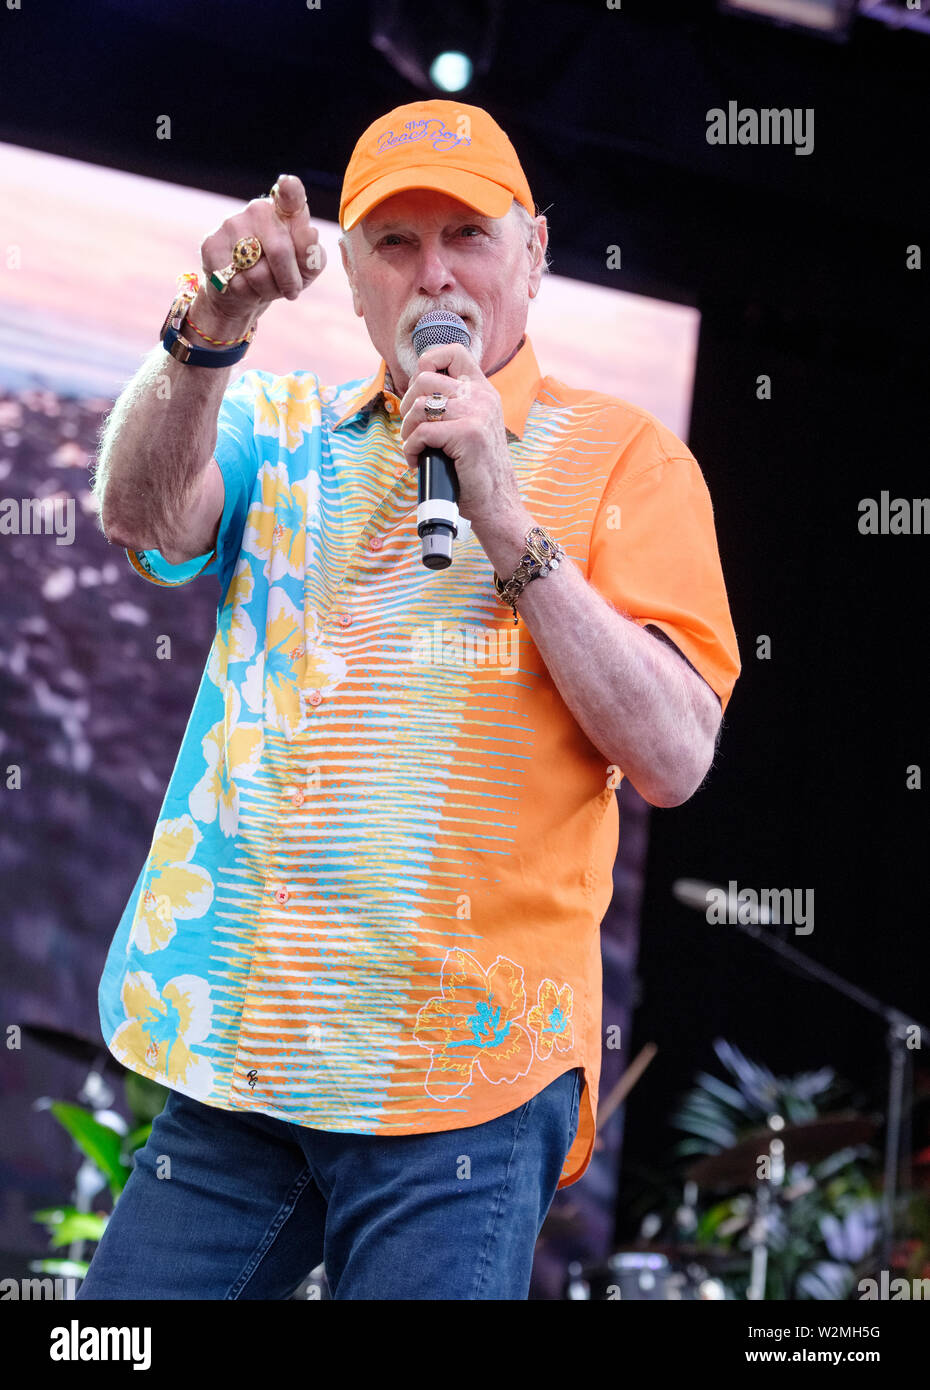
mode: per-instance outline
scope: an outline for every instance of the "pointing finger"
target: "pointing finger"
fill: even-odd
[[[295,175],[282,174],[274,185],[272,205],[276,214],[282,221],[289,222],[307,208],[307,196],[301,180]]]

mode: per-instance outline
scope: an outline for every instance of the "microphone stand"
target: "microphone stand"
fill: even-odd
[[[832,988],[884,1020],[886,1025],[886,1042],[889,1052],[888,1099],[884,1159],[884,1186],[882,1204],[882,1268],[889,1268],[892,1249],[904,1126],[910,1111],[912,1092],[912,1060],[906,1042],[908,1030],[917,1029],[922,1047],[925,1041],[930,1045],[930,1029],[842,977],[771,933],[764,931],[758,921],[745,923],[737,921],[733,924],[754,940],[758,941],[802,974]],[[906,1192],[910,1189],[911,1178],[908,1170]]]

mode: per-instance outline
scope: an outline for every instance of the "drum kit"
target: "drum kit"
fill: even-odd
[[[784,1180],[790,1164],[814,1164],[841,1150],[867,1142],[878,1129],[878,1121],[852,1112],[840,1112],[807,1122],[786,1124],[780,1116],[772,1116],[767,1126],[747,1134],[729,1148],[695,1161],[686,1171],[683,1203],[676,1215],[680,1239],[669,1243],[642,1241],[612,1254],[604,1263],[585,1265],[574,1261],[569,1267],[563,1297],[572,1300],[719,1300],[734,1296],[729,1291],[745,1271],[748,1256],[750,1269],[744,1297],[751,1300],[764,1298],[769,1239],[775,1202],[792,1200],[802,1190],[785,1188]],[[746,1253],[688,1243],[683,1236],[697,1225],[696,1204],[699,1189],[725,1191],[752,1189]],[[765,1178],[759,1178],[761,1157],[768,1159]]]
[[[684,1201],[677,1214],[677,1239],[669,1245],[642,1240],[596,1264],[570,1264],[563,1296],[568,1299],[705,1300],[744,1296],[748,1300],[764,1299],[771,1235],[780,1207],[808,1191],[813,1180],[789,1187],[784,1181],[790,1164],[816,1164],[836,1153],[868,1142],[880,1128],[880,1120],[852,1112],[841,1112],[790,1124],[781,1115],[770,1115],[766,1126],[745,1135],[729,1148],[695,1161],[686,1172]],[[882,1195],[882,1235],[878,1257],[884,1269],[890,1265],[898,1196],[911,1186],[911,1164],[904,1139],[911,1107],[913,1049],[930,1044],[930,1028],[835,973],[766,928],[773,921],[764,908],[747,910],[723,887],[695,880],[678,880],[673,887],[674,896],[685,905],[706,913],[708,902],[726,900],[733,909],[726,920],[768,950],[782,968],[835,990],[884,1022],[889,1060],[888,1091],[884,1120],[884,1177]],[[738,1252],[689,1244],[686,1237],[697,1226],[696,1207],[698,1190],[747,1192],[746,1250]],[[657,1049],[651,1042],[642,1050],[598,1110],[599,1130],[649,1065]],[[746,1275],[747,1258],[749,1270],[744,1294],[733,1293]]]

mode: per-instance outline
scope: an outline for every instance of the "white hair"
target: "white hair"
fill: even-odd
[[[513,199],[511,210],[521,224],[527,248],[532,250],[537,239],[536,220],[521,203]],[[548,253],[544,253],[542,261],[542,270],[544,274],[549,272],[550,265]]]

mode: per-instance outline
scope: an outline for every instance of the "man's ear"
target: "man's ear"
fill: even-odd
[[[530,274],[528,289],[530,298],[534,298],[538,292],[545,269],[545,257],[548,238],[548,230],[546,216],[541,213],[535,220],[536,233],[532,245],[535,258]]]
[[[363,317],[363,309],[347,244],[348,233],[345,233],[338,242],[343,264],[352,296],[354,311],[358,317]]]

